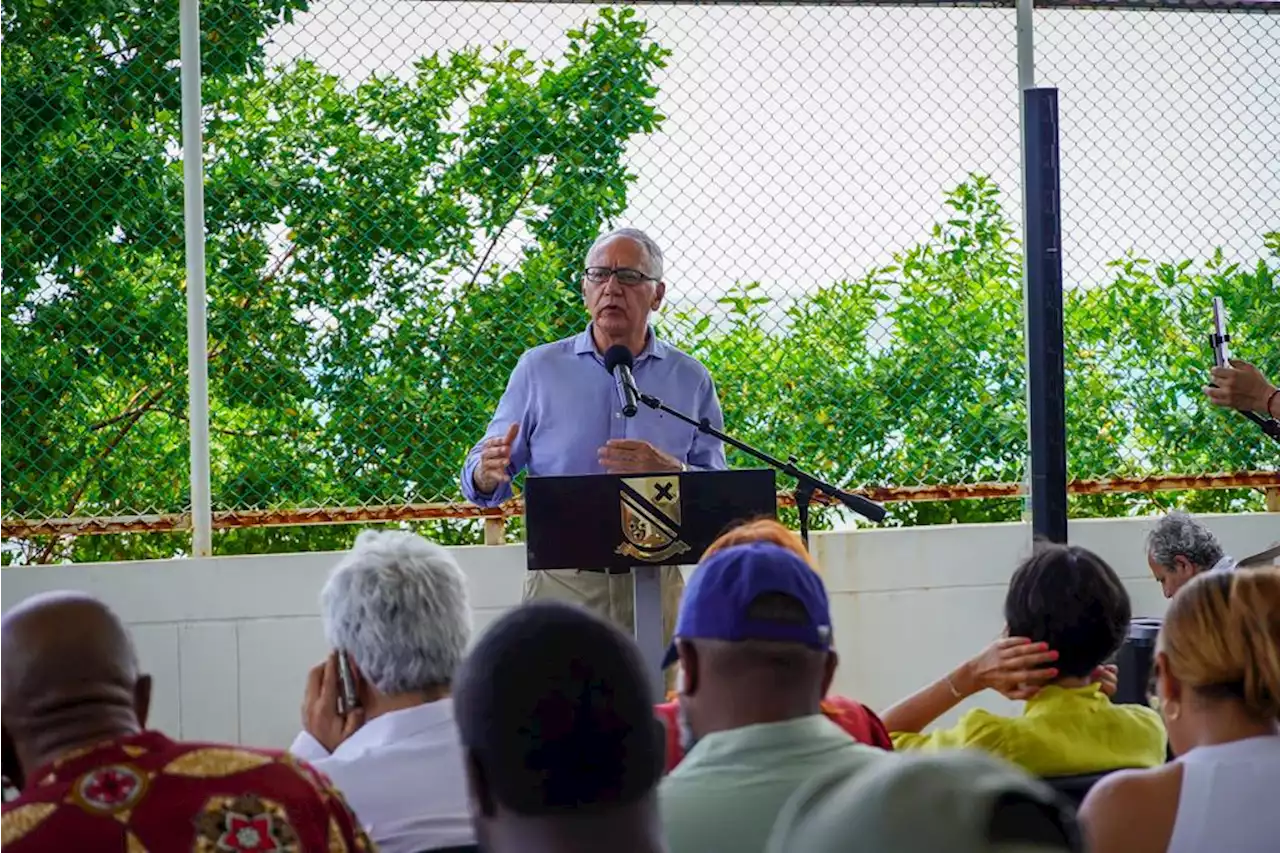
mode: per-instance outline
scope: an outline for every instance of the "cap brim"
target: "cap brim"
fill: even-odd
[[[676,646],[675,641],[673,640],[666,651],[661,664],[663,670],[668,668],[678,660],[678,652]]]

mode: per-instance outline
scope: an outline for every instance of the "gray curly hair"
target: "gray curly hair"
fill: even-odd
[[[1165,515],[1147,535],[1147,549],[1151,561],[1166,568],[1172,568],[1176,557],[1183,556],[1200,571],[1206,571],[1218,563],[1224,556],[1224,551],[1214,535],[1208,528],[1184,512],[1176,511]]]
[[[330,647],[348,652],[366,679],[384,695],[404,694],[450,684],[468,646],[473,628],[465,576],[450,551],[411,532],[393,531],[362,531],[352,548],[335,567],[320,595],[325,635]]]

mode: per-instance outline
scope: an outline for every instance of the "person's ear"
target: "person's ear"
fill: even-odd
[[[659,281],[656,286],[654,298],[651,303],[651,310],[657,311],[661,306],[665,293],[665,282]]]
[[[1158,652],[1155,657],[1154,664],[1156,671],[1156,692],[1162,706],[1175,705],[1180,705],[1183,699],[1184,687],[1170,669],[1167,655],[1163,652]]]
[[[654,758],[657,766],[655,775],[655,779],[660,779],[666,774],[667,754],[667,745],[671,735],[664,720],[660,719],[655,715],[653,722],[656,729],[655,733],[657,738],[656,743],[660,745],[655,752]]]
[[[490,818],[496,814],[496,802],[491,791],[483,765],[473,750],[466,750],[464,763],[467,788],[474,810],[479,816]]]
[[[140,728],[146,730],[152,695],[152,677],[144,674],[139,676],[134,688],[134,707]]]
[[[1176,574],[1185,579],[1189,579],[1196,574],[1196,566],[1186,557],[1182,555],[1174,556],[1173,565]]]
[[[693,644],[683,640],[676,640],[676,646],[679,658],[680,668],[680,684],[677,689],[678,694],[688,696],[695,695],[699,685],[698,654]]]
[[[833,682],[839,662],[837,652],[833,649],[827,653],[824,663],[824,668],[822,681],[821,685],[822,695],[825,698],[829,691]]]

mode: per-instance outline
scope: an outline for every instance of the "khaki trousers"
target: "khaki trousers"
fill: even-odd
[[[554,600],[582,606],[608,619],[629,635],[634,635],[634,592],[632,574],[617,574],[569,569],[527,572],[523,596],[525,602],[536,600]],[[684,587],[683,577],[678,566],[664,566],[660,568],[664,643],[670,643]],[[668,690],[672,686],[675,667],[667,669]]]

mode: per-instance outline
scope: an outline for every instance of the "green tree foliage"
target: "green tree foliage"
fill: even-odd
[[[631,11],[607,11],[567,37],[567,49],[555,63],[535,62],[513,45],[423,57],[408,77],[373,77],[352,88],[310,61],[264,69],[264,34],[305,6],[302,0],[206,0],[202,10],[213,493],[216,508],[243,510],[397,503],[455,498],[460,460],[484,427],[520,351],[579,330],[584,320],[576,273],[589,242],[626,209],[630,176],[623,161],[627,142],[660,126],[653,80],[666,55]],[[3,511],[6,518],[182,511],[189,503],[177,3],[5,0],[3,109]],[[759,283],[742,283],[711,313],[667,313],[661,329],[711,368],[733,430],[844,485],[1020,482],[1026,455],[1020,252],[994,184],[976,175],[947,195],[948,216],[887,265],[779,302]],[[1280,376],[1280,237],[1270,237],[1270,257],[1246,269],[1216,258],[1159,263],[1136,257],[1116,261],[1110,282],[1068,292],[1067,320],[1070,469],[1079,478],[1274,468],[1280,459],[1251,425],[1202,402],[1209,298],[1225,298],[1241,354]],[[185,533],[28,542],[24,559],[120,559],[184,553]],[[214,540],[220,554],[346,547],[353,528],[306,526],[228,530]],[[1258,505],[1249,492],[1206,491],[1155,497],[1103,496],[1075,501],[1078,514],[1116,515],[1175,500],[1202,511]],[[894,504],[897,524],[1016,519],[1020,500]],[[475,541],[477,525],[458,522],[422,526],[443,541]]]
[[[293,8],[269,1],[239,13],[259,25],[218,30],[218,8],[205,15],[206,55],[205,112],[209,354],[214,499],[216,508],[255,509],[431,500],[454,490],[461,457],[487,421],[494,397],[523,348],[581,327],[576,269],[586,249],[607,221],[623,212],[631,179],[621,159],[628,138],[657,128],[652,77],[666,57],[631,10],[609,11],[567,37],[567,48],[556,63],[535,62],[513,46],[423,57],[410,78],[373,77],[352,90],[309,61],[265,72],[257,61],[264,28]],[[5,516],[107,515],[179,509],[188,504],[181,175],[177,78],[163,76],[119,114],[137,143],[127,148],[103,137],[116,117],[28,108],[24,87],[55,93],[95,74],[57,64],[68,46],[31,37],[15,49],[8,27],[25,34],[33,9],[6,18],[5,166],[4,334],[9,344],[4,374]],[[10,123],[23,130],[43,113],[57,114],[69,154],[50,167],[37,146],[10,143]],[[66,22],[83,56],[109,52],[102,21],[147,17],[103,2],[97,17]],[[98,192],[82,161],[105,155],[118,165],[111,192]],[[176,28],[169,19],[156,24],[164,38],[159,69],[176,56]],[[247,532],[223,538],[224,551],[263,537]],[[157,554],[175,548],[175,537],[155,537]],[[119,554],[82,537],[76,548]],[[11,56],[26,64],[12,77]],[[147,44],[161,36],[129,34]]]
[[[717,379],[727,419],[749,443],[794,452],[817,472],[848,486],[1021,482],[1027,446],[1020,250],[994,184],[975,175],[947,196],[948,218],[934,226],[929,238],[855,280],[835,282],[787,305],[766,298],[759,283],[746,283],[722,301],[723,321],[690,312],[668,319],[675,341],[703,360]],[[1220,253],[1199,265],[1189,259],[1165,264],[1134,257],[1112,263],[1112,278],[1100,285],[1067,290],[1065,316],[1069,468],[1075,479],[1275,469],[1280,455],[1255,426],[1207,403],[1201,392],[1212,359],[1207,344],[1213,295],[1224,298],[1239,356],[1252,359],[1271,377],[1280,376],[1280,234],[1266,237],[1270,258],[1248,268],[1226,263]],[[1201,512],[1261,508],[1260,494],[1237,490],[1210,490],[1188,494],[1111,495],[1072,499],[1078,515],[1123,515],[1179,501]],[[959,500],[892,505],[892,524],[1015,520],[1023,509],[1019,500]],[[732,463],[753,464],[735,451]]]
[[[179,4],[136,0],[5,0],[3,7],[2,200],[3,336],[6,342],[3,377],[4,512],[6,516],[86,515],[173,509],[185,504],[184,347],[182,176],[174,154],[179,148]],[[210,91],[261,68],[264,35],[302,6],[298,0],[209,0],[201,5],[206,34],[203,56]]]

